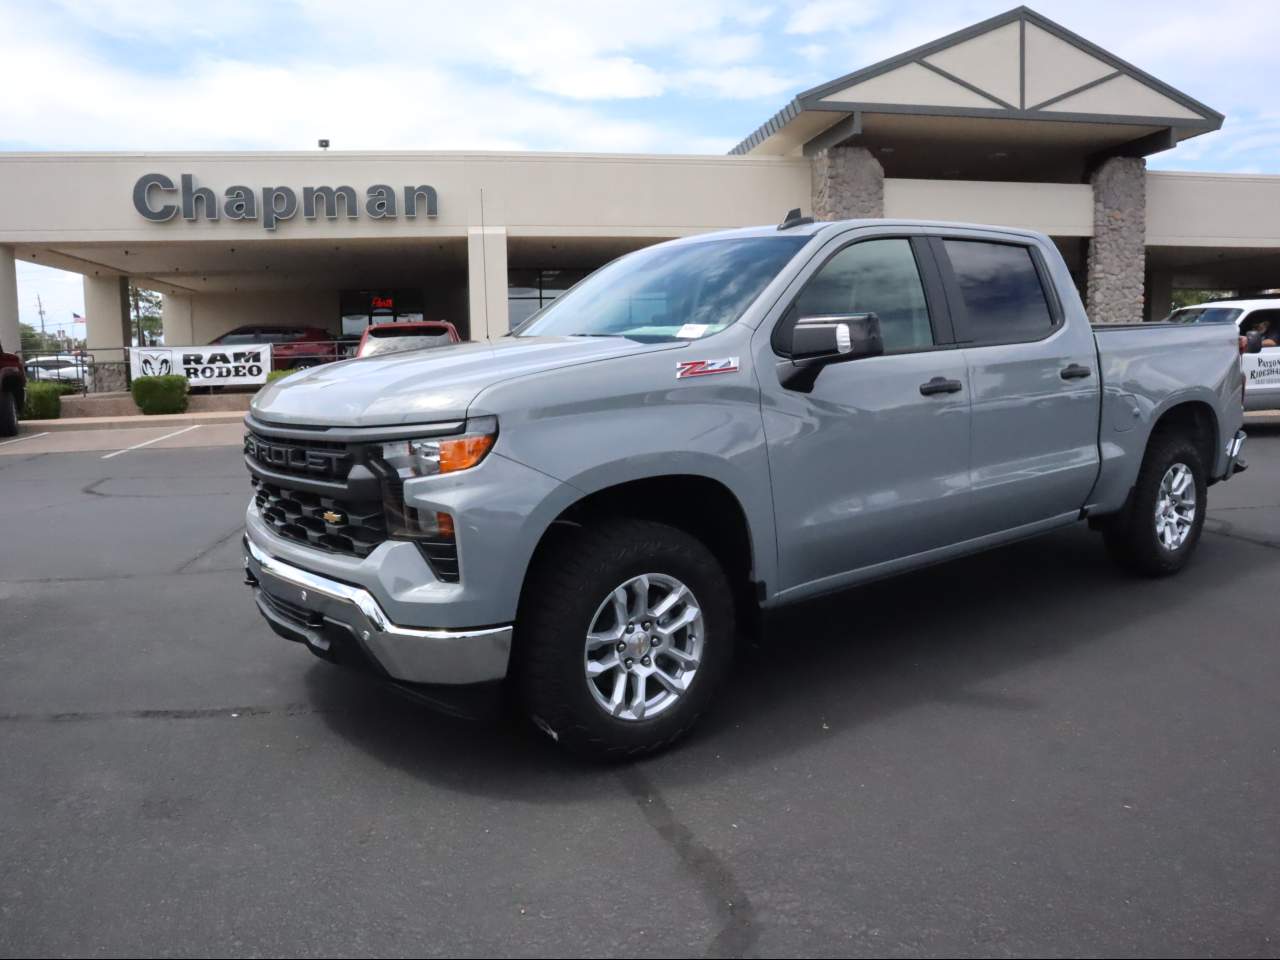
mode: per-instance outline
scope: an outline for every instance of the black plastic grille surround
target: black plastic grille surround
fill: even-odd
[[[299,477],[330,481],[345,481],[349,475],[354,461],[353,452],[346,444],[321,440],[297,441],[263,436],[251,431],[245,435],[244,452],[247,461],[260,464],[270,471]]]
[[[406,522],[418,512],[404,506],[402,481],[381,459],[381,443],[351,444],[308,438],[304,440],[278,438],[251,431],[245,435],[244,453],[254,490],[254,501],[263,519],[278,535],[319,549],[364,558],[386,539],[405,539],[415,543],[439,581],[453,583],[461,581],[457,541],[416,537],[392,531],[416,526]]]

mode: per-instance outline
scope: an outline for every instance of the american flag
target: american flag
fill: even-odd
[[[84,323],[85,321],[83,317],[77,313],[73,312],[73,323]]]

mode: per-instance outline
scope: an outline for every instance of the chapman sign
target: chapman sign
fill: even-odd
[[[438,216],[438,194],[431,185],[404,185],[401,191],[387,184],[370,185],[365,191],[363,204],[352,186],[303,186],[300,192],[288,186],[265,186],[258,190],[242,185],[227,186],[220,199],[210,187],[196,185],[193,174],[180,174],[178,183],[164,173],[148,173],[137,179],[133,189],[133,204],[140,215],[153,222],[165,222],[179,215],[186,221],[209,220],[260,221],[265,230],[274,230],[279,222],[290,220],[300,212],[305,220],[314,221],[322,217],[333,222],[341,215],[350,220],[359,219],[362,209],[369,218],[376,220],[396,219],[402,214],[407,220],[422,215],[430,219]]]
[[[233,350],[223,346],[191,347],[135,347],[130,349],[132,377],[171,375],[185,376],[192,386],[224,386],[257,385],[265,383],[271,368],[271,344],[236,344]]]

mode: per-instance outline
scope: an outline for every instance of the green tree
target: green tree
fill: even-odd
[[[19,323],[20,331],[21,351],[24,357],[30,357],[42,354],[59,353],[62,345],[56,336],[42,333],[29,324]]]
[[[142,289],[131,285],[131,295],[133,338],[136,346],[155,346],[162,338],[161,295],[154,291]]]
[[[1234,290],[1182,288],[1184,289],[1174,289],[1172,295],[1172,302],[1173,310],[1230,297],[1236,295]]]

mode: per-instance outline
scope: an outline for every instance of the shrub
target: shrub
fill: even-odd
[[[60,399],[62,391],[59,384],[47,382],[32,382],[27,384],[24,408],[22,412],[22,419],[30,420],[57,419],[60,415]]]
[[[82,393],[82,388],[78,385],[70,383],[55,382],[51,385],[56,386],[59,396],[78,395]]]
[[[297,371],[289,369],[274,369],[268,373],[267,382],[269,383],[287,376]]]
[[[132,397],[141,411],[148,415],[181,413],[187,409],[188,380],[184,377],[179,375],[166,375],[162,376],[146,376],[135,379],[132,384]]]

